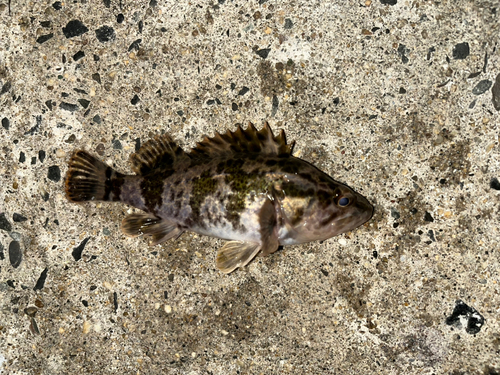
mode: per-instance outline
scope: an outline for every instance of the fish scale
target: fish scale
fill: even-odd
[[[228,240],[217,253],[216,266],[223,272],[228,273],[249,263],[257,254],[268,255],[276,251],[280,245],[290,245],[325,239],[356,228],[370,219],[374,210],[366,198],[328,176],[308,162],[291,155],[293,143],[287,144],[283,130],[275,137],[267,123],[258,131],[251,123],[246,130],[240,127],[234,132],[218,133],[212,138],[207,137],[187,154],[167,134],[158,136],[144,144],[139,151],[130,157],[135,175],[125,175],[115,171],[83,150],[75,151],[70,161],[65,183],[66,195],[71,202],[98,201],[120,201],[143,211],[126,216],[122,223],[122,232],[133,237],[144,235],[152,238],[152,244],[158,244],[181,235],[185,230]]]

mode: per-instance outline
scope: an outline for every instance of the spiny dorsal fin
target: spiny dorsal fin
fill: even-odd
[[[189,154],[192,158],[203,159],[208,157],[223,156],[240,153],[262,154],[282,156],[287,156],[291,154],[295,142],[287,144],[284,131],[282,129],[278,136],[274,136],[268,123],[266,122],[261,130],[257,131],[253,124],[249,123],[248,128],[244,131],[240,125],[235,132],[229,131],[223,134],[217,133],[213,138],[205,137],[203,141],[198,143],[196,147]]]
[[[134,172],[139,175],[144,175],[149,173],[154,170],[158,169],[169,168],[180,161],[188,159],[189,157],[172,139],[168,134],[163,134],[165,135],[157,136],[142,145],[138,152],[131,155],[130,160]]]

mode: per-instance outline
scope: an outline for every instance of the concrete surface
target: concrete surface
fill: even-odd
[[[500,374],[499,218],[500,212],[499,130],[500,78],[499,24],[499,1],[468,0],[266,1],[126,1],[1,1],[0,16],[0,373],[11,374]],[[128,208],[117,204],[70,204],[64,197],[62,183],[71,151],[83,147],[124,172],[130,172],[128,157],[142,141],[166,130],[187,149],[203,136],[251,121],[260,126],[267,119],[274,129],[285,128],[289,140],[297,140],[295,153],[366,196],[377,207],[372,221],[357,230],[326,241],[288,247],[274,255],[254,261],[247,269],[224,276],[214,268],[215,251],[223,241],[191,234],[161,246],[148,247],[145,240],[124,238],[118,227]]]

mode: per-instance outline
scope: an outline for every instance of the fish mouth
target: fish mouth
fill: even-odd
[[[356,222],[360,223],[356,226],[359,226],[370,220],[372,217],[374,212],[374,208],[367,199],[360,195],[360,196],[357,197],[356,208],[357,208],[356,213],[352,216],[356,216],[358,217],[358,221]]]

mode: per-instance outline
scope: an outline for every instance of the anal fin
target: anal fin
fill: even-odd
[[[180,228],[177,224],[168,220],[162,219],[152,214],[142,213],[135,213],[127,216],[122,222],[122,230],[125,235],[135,237],[143,235],[152,237],[151,245],[155,245],[180,236],[184,230]]]
[[[229,241],[217,252],[216,265],[219,270],[224,273],[229,273],[233,271],[237,268],[246,266],[257,254],[261,249],[260,243],[239,241]]]

